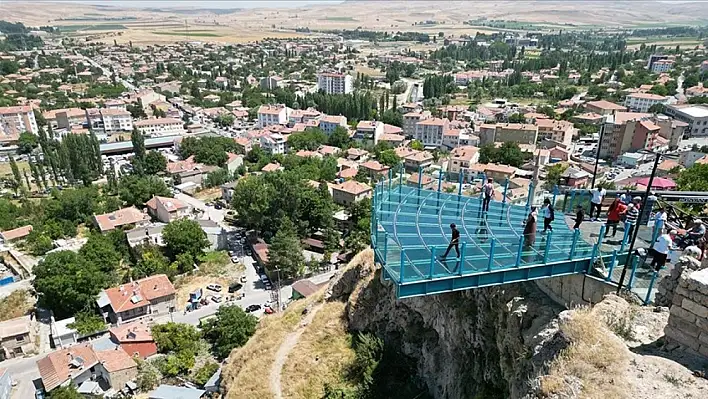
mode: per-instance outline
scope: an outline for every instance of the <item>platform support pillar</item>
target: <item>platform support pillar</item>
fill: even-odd
[[[405,259],[405,249],[401,249],[400,256],[400,282],[403,283],[405,274],[404,275]]]
[[[519,239],[519,242],[517,254],[515,266],[518,267],[520,266],[524,242],[524,237],[522,234]]]
[[[578,240],[580,235],[580,231],[578,228],[574,229],[573,237],[569,254],[569,261],[570,259],[571,261],[575,254]]]
[[[436,258],[436,253],[437,247],[433,246],[431,249],[431,256],[429,268],[429,278],[433,280],[434,270],[434,266]]]
[[[608,277],[607,275],[606,281],[611,281],[612,275],[616,262],[617,255],[618,253],[617,249],[614,249],[612,255],[610,263],[610,266],[608,270]]]
[[[461,276],[463,275],[464,261],[466,249],[466,244],[464,241],[461,245],[460,253],[460,257],[459,262],[460,266],[458,274]]]
[[[509,179],[508,178],[505,180],[503,197],[502,202],[504,205],[507,201],[507,195],[509,183]]]
[[[544,263],[548,263],[548,259],[551,246],[552,235],[553,231],[551,230],[547,232],[546,239],[546,245],[544,251]]]
[[[493,261],[496,243],[496,239],[492,237],[490,244],[490,248],[489,259],[487,269],[488,272],[491,272],[493,267],[494,259]]]

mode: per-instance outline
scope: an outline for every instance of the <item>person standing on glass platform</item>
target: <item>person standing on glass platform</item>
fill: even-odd
[[[456,225],[454,223],[450,225],[452,236],[452,238],[448,246],[446,251],[442,257],[443,259],[446,258],[451,249],[454,247],[455,250],[458,258],[460,256],[459,245],[459,239],[460,235],[459,230],[456,229]]]
[[[483,201],[482,206],[482,211],[487,212],[489,208],[489,204],[491,200],[494,195],[494,190],[493,179],[489,178],[482,188]]]

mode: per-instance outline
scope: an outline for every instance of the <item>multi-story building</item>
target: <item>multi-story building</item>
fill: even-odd
[[[670,105],[665,108],[664,113],[680,121],[687,123],[686,132],[685,132],[688,137],[701,137],[708,136],[708,106],[702,105]]]
[[[348,180],[340,184],[334,184],[330,185],[332,192],[333,201],[337,204],[347,206],[366,198],[371,198],[372,193],[372,189],[369,185],[352,180]]]
[[[98,215],[94,215],[94,222],[101,232],[107,232],[124,226],[133,225],[139,226],[147,224],[150,220],[150,217],[146,214],[134,207],[129,207],[121,209],[112,212]]]
[[[352,78],[349,74],[335,73],[321,73],[317,75],[318,81],[318,89],[328,94],[347,94],[352,92],[353,88]]]
[[[357,125],[355,134],[353,135],[353,139],[367,143],[371,144],[376,145],[380,136],[384,133],[384,123],[377,121],[360,121]]]
[[[120,325],[150,315],[166,314],[175,310],[175,288],[165,274],[158,274],[101,291],[98,296],[97,303],[106,322]]]
[[[445,132],[449,130],[449,125],[450,121],[446,118],[430,118],[419,121],[416,125],[414,138],[422,143],[426,147],[435,147],[439,148],[443,147],[443,136]]]
[[[261,105],[258,110],[257,117],[258,115],[258,127],[263,128],[272,125],[284,124],[287,123],[290,110],[289,108],[282,104],[274,105],[268,105]]]
[[[650,93],[631,93],[626,96],[624,105],[631,111],[636,112],[640,112],[644,113],[649,112],[649,108],[657,104],[667,104],[669,97],[663,96],[658,95]]]
[[[675,61],[666,59],[667,60],[659,60],[654,62],[651,67],[651,71],[654,73],[664,73],[669,71],[673,68],[674,64],[674,62]]]
[[[146,207],[150,215],[161,222],[165,223],[169,223],[172,221],[191,216],[192,207],[178,199],[158,196],[154,196],[146,203]]]
[[[326,115],[322,115],[319,120],[319,128],[325,133],[329,135],[333,133],[336,128],[339,127],[347,128],[347,117],[340,115],[336,116]]]
[[[412,138],[415,136],[416,128],[417,123],[423,120],[427,119],[431,117],[430,111],[419,111],[409,112],[403,115],[403,134],[408,138]]]
[[[287,141],[283,135],[279,133],[270,133],[272,134],[261,136],[260,139],[260,145],[263,150],[271,153],[272,154],[285,154],[287,149]]]
[[[322,114],[318,111],[312,108],[310,108],[303,110],[295,109],[290,112],[288,116],[288,124],[305,123],[312,121],[316,121],[320,118]]]
[[[26,131],[33,134],[38,134],[38,128],[33,109],[29,106],[12,106],[10,107],[0,107],[0,131],[4,132],[7,135],[12,135],[21,133]]]
[[[573,137],[577,134],[577,130],[571,122],[561,120],[559,121],[548,119],[538,119],[536,123],[538,127],[538,134],[544,139],[555,141],[563,145],[564,147],[569,148],[572,144]]]
[[[450,159],[448,163],[448,174],[451,180],[457,180],[460,173],[467,176],[467,171],[472,164],[477,164],[479,161],[479,148],[472,146],[461,146],[451,150],[450,155]]]
[[[92,108],[86,110],[86,118],[88,123],[89,129],[98,135],[104,135],[108,136],[125,132],[131,132],[133,129],[133,123],[131,114],[127,111],[120,109],[104,109]]]
[[[184,123],[182,120],[173,118],[157,118],[153,119],[148,119],[135,122],[135,125],[141,133],[147,136],[154,137],[166,136],[181,135],[185,133],[184,128]]]
[[[87,116],[85,111],[79,108],[70,108],[63,110],[57,110],[55,115],[56,119],[56,127],[60,129],[70,129],[73,127],[82,127],[88,124]]]
[[[626,107],[604,100],[600,100],[598,101],[592,101],[585,104],[585,110],[589,113],[593,113],[601,115],[610,115],[616,112],[622,112],[627,111]]]
[[[283,87],[284,83],[282,78],[278,76],[268,76],[260,79],[260,85],[261,89],[266,90],[273,90],[277,88]]]
[[[653,66],[657,61],[666,60],[669,58],[668,55],[657,54],[653,54],[649,56],[647,64],[647,69],[653,71]]]
[[[600,158],[606,158],[615,159],[623,153],[648,148],[645,146],[656,144],[661,128],[653,122],[657,119],[651,114],[646,113],[624,112],[618,112],[613,115],[609,115],[605,116],[605,120],[601,127]]]
[[[34,351],[34,345],[32,339],[33,334],[30,316],[23,316],[0,322],[0,361],[11,358],[21,357]]]
[[[529,124],[506,123],[502,124],[485,124],[480,127],[479,136],[481,145],[490,144],[497,142],[512,142],[520,144],[535,144],[538,137],[539,129],[538,125]]]

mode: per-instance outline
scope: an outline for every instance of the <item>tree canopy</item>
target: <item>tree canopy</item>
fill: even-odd
[[[295,227],[292,222],[288,217],[284,217],[273,239],[268,252],[268,265],[271,270],[280,269],[282,278],[290,278],[302,275],[304,269],[305,263],[301,245]]]
[[[180,156],[185,159],[193,155],[195,161],[209,165],[224,166],[228,158],[227,152],[237,152],[237,147],[235,141],[229,138],[220,136],[218,137],[204,137],[198,138],[192,137],[188,137],[183,140],[180,146]]]
[[[308,150],[313,151],[320,147],[321,145],[326,143],[328,139],[326,134],[318,128],[309,128],[302,132],[292,133],[288,138],[288,145],[293,151],[304,150]]]
[[[152,175],[140,176],[134,175],[130,175],[122,178],[119,182],[118,188],[120,198],[129,206],[136,206],[141,207],[154,196],[171,196],[170,192],[163,180],[156,176]]]
[[[202,329],[202,333],[205,339],[212,344],[213,351],[219,359],[224,359],[230,354],[231,350],[237,347],[243,346],[255,332],[258,321],[256,317],[247,313],[239,306],[222,306],[217,310],[216,317],[208,322]]]
[[[198,259],[205,249],[209,247],[210,243],[207,239],[206,234],[202,229],[198,222],[190,219],[183,218],[171,222],[164,228],[162,233],[166,248],[172,259],[176,259],[179,254],[187,254],[191,255],[193,259]]]

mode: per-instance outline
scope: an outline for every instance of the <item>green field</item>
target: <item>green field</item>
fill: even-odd
[[[64,33],[68,33],[80,31],[92,31],[115,30],[125,30],[127,29],[124,25],[120,24],[98,24],[96,25],[66,25],[58,26],[59,31]]]
[[[194,32],[190,31],[187,35],[187,32],[181,31],[183,32],[174,31],[160,32],[154,31],[156,32],[150,32],[157,35],[175,36],[179,36],[202,37],[222,37],[222,35],[214,33],[202,32]]]
[[[685,36],[667,37],[669,36],[649,36],[645,37],[630,37],[625,40],[628,45],[645,43],[662,42],[698,42],[699,40],[697,37]]]

